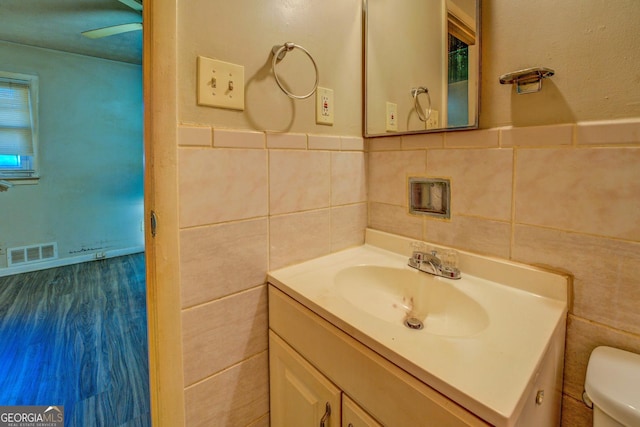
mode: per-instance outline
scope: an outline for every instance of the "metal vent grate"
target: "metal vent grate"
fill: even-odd
[[[41,255],[42,259],[52,259],[57,258],[57,249],[54,244],[48,244],[41,246]]]
[[[40,247],[35,246],[37,247],[32,247],[26,248],[26,261],[29,262],[39,261],[41,258],[40,251]]]
[[[24,263],[26,261],[25,256],[25,251],[22,249],[12,249],[10,250],[9,251],[9,258],[8,265]]]
[[[53,242],[54,243],[48,243],[21,247],[9,248],[8,251],[8,266],[24,265],[58,258],[57,243]]]

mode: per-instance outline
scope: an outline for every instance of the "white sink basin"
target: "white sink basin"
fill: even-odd
[[[372,350],[489,423],[501,427],[513,427],[522,413],[539,410],[533,399],[538,391],[536,379],[547,353],[559,358],[554,373],[561,376],[569,277],[505,260],[494,259],[460,251],[457,257],[463,277],[457,281],[437,277],[406,267],[412,252],[412,239],[367,229],[367,244],[270,272],[268,282]],[[424,329],[416,330],[405,327],[404,322],[408,316],[423,321]]]
[[[455,281],[435,277],[426,273],[404,269],[367,265],[346,267],[336,274],[334,280],[339,294],[356,308],[372,316],[404,328],[406,320],[413,325],[421,321],[424,328],[415,332],[420,333],[429,333],[442,336],[457,337],[471,336],[485,329],[489,324],[489,318],[485,309],[476,301],[455,287]]]

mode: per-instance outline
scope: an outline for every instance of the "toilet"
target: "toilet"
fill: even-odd
[[[591,354],[587,369],[583,399],[588,404],[593,403],[593,427],[640,427],[640,355],[610,347],[602,346],[594,349]]]

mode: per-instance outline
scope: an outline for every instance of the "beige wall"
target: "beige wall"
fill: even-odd
[[[151,28],[166,42],[161,50],[177,55],[175,66],[153,71],[157,89],[162,77],[170,82],[166,100],[153,99],[155,108],[176,109],[176,128],[159,134],[164,124],[154,124],[156,139],[177,138],[176,151],[155,159],[156,168],[176,169],[177,215],[164,205],[160,233],[179,233],[179,285],[162,279],[163,286],[179,286],[185,408],[187,425],[216,421],[228,425],[268,425],[265,271],[361,242],[365,216],[364,159],[361,139],[361,70],[360,1],[318,1],[205,2],[187,1],[177,3],[177,19],[167,7],[155,22],[177,20],[175,34],[170,25]],[[603,128],[589,123],[574,125],[577,121],[637,117],[637,56],[629,54],[639,11],[635,2],[617,2],[600,11],[601,2],[539,2],[485,1],[481,124],[486,130],[371,141],[369,181],[369,224],[376,228],[527,262],[560,267],[575,274],[575,297],[570,319],[565,388],[565,418],[565,425],[583,425],[590,415],[578,400],[587,355],[595,343],[607,343],[640,351],[639,322],[628,302],[640,302],[637,283],[639,249],[636,206],[639,131],[637,122]],[[320,68],[320,85],[335,90],[336,120],[334,127],[315,125],[313,100],[292,101],[279,91],[270,72],[270,48],[289,39],[310,49]],[[244,112],[198,107],[195,103],[195,65],[198,54],[245,65],[246,108]],[[404,181],[409,171],[452,176],[454,214],[451,222],[418,219],[406,215]],[[540,94],[515,97],[511,88],[497,84],[498,75],[535,64],[555,68],[557,73]],[[286,78],[294,90],[304,90],[309,78],[304,59],[292,57]],[[159,203],[173,200],[172,176],[155,192]],[[178,260],[159,257],[158,275],[167,270],[164,265]],[[564,126],[522,128],[529,125],[572,123]],[[164,319],[177,313],[158,313]]]
[[[484,2],[481,111],[480,122],[483,130],[370,140],[368,185],[370,227],[477,252],[567,271],[574,276],[572,306],[570,310],[565,358],[563,427],[591,426],[591,412],[581,401],[586,366],[591,349],[599,345],[609,345],[640,353],[640,283],[637,278],[640,273],[640,111],[640,88],[637,76],[640,60],[630,52],[637,49],[640,40],[635,28],[640,17],[640,2],[516,2],[503,0]],[[406,177],[416,174],[450,177],[452,184],[452,217],[450,221],[428,219],[407,214]],[[517,96],[512,87],[499,85],[498,75],[537,64],[555,69],[557,76],[545,81],[541,93]]]
[[[501,0],[484,0],[482,9],[483,41],[481,105],[481,128],[509,125],[524,126],[634,117],[639,116],[640,98],[637,49],[640,44],[640,33],[636,30],[640,14],[640,2],[619,0],[607,1],[562,1],[544,0],[533,2]],[[512,86],[499,85],[498,78],[502,74],[534,66],[547,67],[556,70],[556,75],[544,81],[544,91],[525,96],[515,94]]]
[[[190,0],[178,2],[178,32],[179,122],[184,123],[209,124],[229,128],[357,136],[361,135],[362,86],[361,67],[361,12],[360,1],[346,1],[334,0],[318,2],[265,0],[261,1],[242,0],[201,2]],[[271,71],[271,48],[289,41],[304,46],[313,56],[319,68],[319,86],[334,89],[335,107],[335,121],[333,126],[315,125],[315,96],[295,101],[287,97],[276,84]],[[245,112],[196,106],[196,57],[201,55],[245,66]],[[296,94],[306,94],[313,87],[314,71],[307,57],[298,49],[288,55],[278,67],[279,78]]]
[[[180,277],[185,414],[186,425],[267,426],[269,421],[266,277],[267,271],[363,243],[366,224],[365,157],[361,135],[362,110],[361,43],[361,2],[336,0],[314,3],[294,1],[240,1],[178,2],[177,45],[178,170]],[[318,64],[320,86],[334,90],[335,120],[333,126],[315,124],[315,97],[293,101],[277,87],[271,68],[271,48],[288,40],[307,48]],[[196,57],[201,55],[245,66],[245,108],[243,112],[196,106]],[[313,65],[296,49],[278,67],[279,77],[295,93],[307,93],[314,82]]]

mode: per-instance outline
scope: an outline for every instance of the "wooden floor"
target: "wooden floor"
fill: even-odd
[[[65,426],[89,427],[94,426],[150,426],[148,379],[148,360],[146,322],[144,253],[0,278],[0,405],[63,405],[65,414]]]

